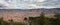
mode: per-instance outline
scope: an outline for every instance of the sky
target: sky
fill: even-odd
[[[55,8],[60,8],[60,0],[0,0],[0,9],[31,9],[44,8],[48,8],[46,9]]]

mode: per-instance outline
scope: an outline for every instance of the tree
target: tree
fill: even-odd
[[[40,21],[40,25],[49,25],[49,21],[47,17],[44,16],[46,15],[42,12],[40,16],[40,20],[38,21]]]
[[[0,25],[2,24],[3,20],[3,18],[0,18]]]
[[[34,17],[30,17],[29,20],[31,20],[31,25],[49,25],[49,22],[47,18],[45,17],[43,11],[40,16]]]
[[[56,14],[53,16],[57,18],[51,18],[49,19],[50,25],[60,25],[60,14]]]
[[[55,22],[54,25],[60,25],[60,13],[55,14],[57,15],[53,15],[57,18],[52,21]]]

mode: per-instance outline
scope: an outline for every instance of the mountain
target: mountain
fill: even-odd
[[[40,8],[36,9],[0,9],[0,12],[7,12],[5,11],[10,12],[25,12],[26,13],[30,12],[34,12],[41,13],[39,12],[50,13],[60,13],[60,8],[55,8],[47,9],[43,8]]]

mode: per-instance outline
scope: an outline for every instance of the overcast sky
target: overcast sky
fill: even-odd
[[[0,6],[3,5],[3,7],[0,7],[0,9],[37,9],[37,8],[60,8],[60,0],[0,0]],[[4,8],[3,7],[4,7]]]

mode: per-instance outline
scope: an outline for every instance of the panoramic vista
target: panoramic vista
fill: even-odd
[[[60,25],[60,0],[0,0],[0,25]]]

